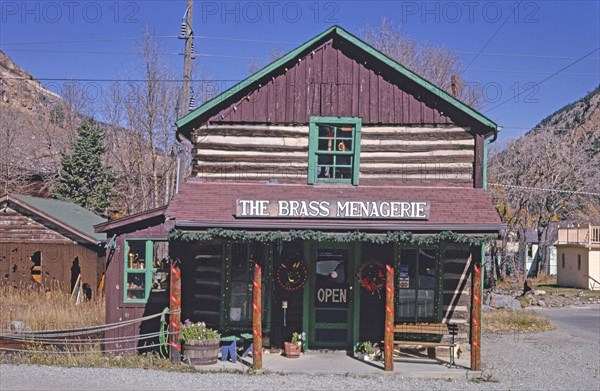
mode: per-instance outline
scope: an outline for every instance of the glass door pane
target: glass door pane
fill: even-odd
[[[349,263],[350,249],[330,248],[324,248],[316,250],[316,259],[313,267],[315,278],[315,282],[312,294],[313,319],[311,341],[311,347],[321,347],[326,348],[347,347],[350,336],[350,330],[348,326],[350,319],[350,307],[352,290],[350,288]]]

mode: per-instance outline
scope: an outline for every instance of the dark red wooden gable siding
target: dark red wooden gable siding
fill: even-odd
[[[264,80],[256,90],[248,92],[242,90],[232,104],[211,117],[210,122],[281,123],[308,123],[311,116],[337,116],[362,117],[363,124],[405,124],[410,125],[433,124],[454,124],[453,120],[443,113],[441,100],[406,78],[386,68],[363,52],[337,38],[335,38],[300,61],[295,62],[270,80]],[[244,99],[247,94],[250,99]]]

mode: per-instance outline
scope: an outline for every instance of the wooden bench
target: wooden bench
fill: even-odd
[[[458,325],[451,323],[447,324],[443,323],[404,323],[394,325],[394,347],[411,346],[417,347],[418,346],[426,347],[428,350],[428,356],[435,359],[435,347],[448,347],[450,351],[450,365],[455,365],[454,360],[454,356],[455,338],[458,333]],[[445,335],[451,336],[451,342],[440,342]],[[402,335],[398,339],[398,334]]]

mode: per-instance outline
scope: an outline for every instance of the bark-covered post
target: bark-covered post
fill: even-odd
[[[470,333],[471,341],[471,370],[480,370],[481,366],[481,316],[482,294],[482,272],[480,267],[481,263],[481,248],[477,247],[473,247],[472,267],[471,280],[472,284],[471,311]]]
[[[256,262],[254,266],[253,291],[253,315],[252,319],[253,323],[253,365],[254,369],[262,369],[262,299],[262,267]]]
[[[386,308],[385,317],[384,342],[384,371],[394,371],[394,365],[393,361],[394,349],[393,343],[394,335],[394,269],[388,265],[386,265],[387,272],[386,273],[386,299],[385,310]]]
[[[170,303],[169,307],[171,312],[169,316],[169,333],[170,356],[172,362],[177,362],[181,361],[180,329],[181,325],[181,273],[179,265],[179,259],[173,260],[170,266]]]

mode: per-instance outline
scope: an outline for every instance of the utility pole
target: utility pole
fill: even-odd
[[[191,85],[190,87],[191,77],[191,62],[194,57],[193,50],[194,45],[193,41],[194,39],[192,26],[193,16],[193,0],[187,0],[187,7],[183,19],[179,38],[184,40],[184,62],[181,109],[181,115],[186,115],[191,111],[193,104],[192,106],[193,94],[190,100]],[[180,182],[182,178],[181,157],[182,150],[181,143],[177,143],[176,179],[175,188],[175,194],[179,193]]]
[[[193,12],[193,0],[187,0],[187,7],[182,26],[183,39],[185,40],[184,57],[183,85],[182,98],[182,114],[184,115],[191,111],[190,96],[191,66],[191,62],[193,58],[193,32],[192,28]]]

